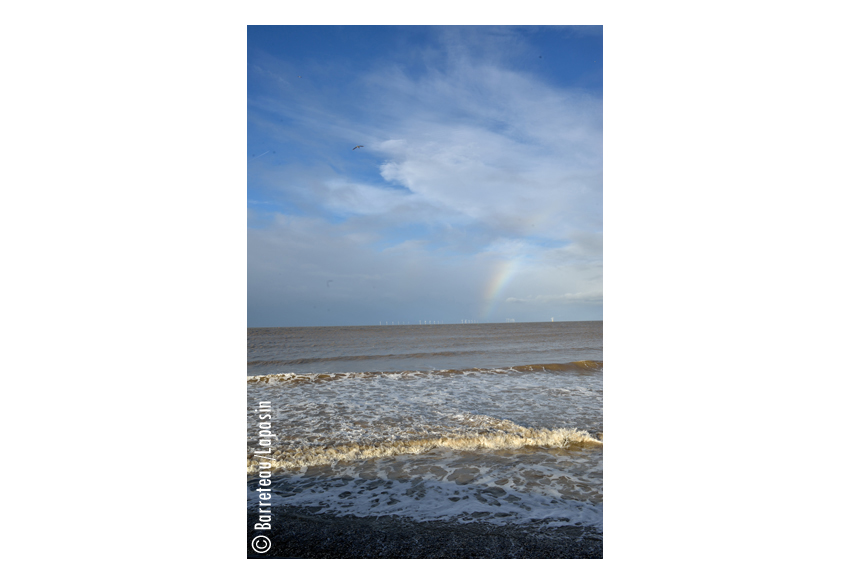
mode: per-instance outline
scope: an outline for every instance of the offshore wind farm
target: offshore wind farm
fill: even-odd
[[[447,324],[443,321],[437,320],[419,320],[418,322],[410,321],[402,321],[398,322],[394,321],[379,321],[379,326],[400,325],[436,325]],[[458,324],[487,324],[486,322],[482,322],[472,319],[461,319]],[[504,322],[509,323],[513,323],[517,322],[516,319],[506,318]],[[555,322],[555,318],[551,317],[549,322]]]
[[[402,321],[398,322],[394,321],[379,321],[379,326],[394,325],[438,325],[445,324],[444,321],[436,320],[419,320],[418,322],[412,321]],[[458,324],[479,324],[478,321],[470,319],[462,319]],[[506,322],[516,322],[512,319],[506,319]],[[554,323],[554,318],[552,320]]]

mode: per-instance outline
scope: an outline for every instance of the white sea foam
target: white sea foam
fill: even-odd
[[[537,492],[522,491],[491,485],[474,484],[460,485],[450,482],[418,477],[410,480],[362,479],[297,479],[277,480],[274,484],[270,504],[318,507],[324,512],[344,515],[365,516],[397,515],[418,521],[447,520],[484,522],[496,524],[524,524],[543,521],[552,526],[568,525],[590,527],[602,530],[602,503],[574,500]],[[247,496],[249,507],[256,507],[258,503],[256,485],[248,484]]]
[[[436,449],[444,449],[461,451],[518,449],[527,447],[548,448],[565,448],[576,444],[600,446],[601,441],[584,430],[562,428],[553,430],[524,428],[504,420],[484,426],[486,433],[470,432],[439,436],[397,440],[368,444],[357,443],[328,445],[315,447],[279,448],[267,454],[265,450],[253,448],[248,451],[247,469],[249,473],[257,472],[262,461],[268,465],[262,468],[271,470],[290,469],[375,458],[424,453]],[[476,423],[483,425],[485,416],[476,416]]]
[[[286,447],[323,447],[354,442],[365,444],[389,442],[404,439],[412,440],[461,434],[468,430],[470,416],[486,415],[493,419],[509,420],[526,428],[580,428],[593,432],[602,431],[602,407],[601,372],[593,376],[553,375],[546,373],[532,373],[516,376],[474,372],[466,375],[438,376],[417,372],[401,380],[357,374],[341,374],[335,383],[312,383],[284,384],[248,383],[247,437],[256,439],[257,420],[255,408],[260,401],[268,402],[273,413],[272,430]]]
[[[512,371],[504,369],[466,371],[268,375],[249,377],[247,421],[249,481],[260,470],[271,470],[276,502],[320,507],[329,512],[366,515],[396,514],[419,520],[442,519],[503,523],[540,521],[602,527],[602,444],[596,433],[602,431],[602,372]],[[273,415],[267,421],[273,434],[270,454],[259,454],[257,404],[262,401]]]

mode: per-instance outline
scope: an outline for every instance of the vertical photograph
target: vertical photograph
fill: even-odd
[[[423,558],[603,558],[603,26],[353,26],[247,26],[247,558]]]

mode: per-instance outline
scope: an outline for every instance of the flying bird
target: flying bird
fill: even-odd
[[[357,145],[359,146],[355,146],[353,149],[353,150],[364,147],[363,145]]]

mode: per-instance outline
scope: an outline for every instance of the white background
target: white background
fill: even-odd
[[[847,510],[843,435],[846,387],[846,235],[848,97],[844,18],[825,1],[799,5],[758,2],[607,2],[564,8],[538,1],[507,10],[485,3],[432,2],[422,5],[364,1],[290,6],[280,2],[224,3],[43,3],[2,8],[2,184],[4,424],[6,558],[36,580],[85,573],[88,580],[249,581],[301,579],[362,577],[429,581],[440,576],[529,577],[528,564],[515,562],[431,562],[416,571],[390,562],[279,564],[245,561],[244,412],[246,285],[246,24],[604,24],[604,105],[605,435],[605,560],[548,565],[531,577],[616,582],[640,574],[659,582],[824,578],[843,549]]]

